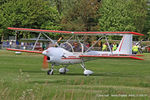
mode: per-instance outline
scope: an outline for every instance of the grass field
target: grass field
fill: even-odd
[[[84,76],[82,68],[78,65],[68,66],[69,72],[65,75],[59,75],[58,69],[62,66],[56,66],[55,69],[54,75],[50,76],[47,75],[46,72],[42,71],[41,70],[43,56],[39,54],[34,54],[22,53],[22,55],[17,55],[13,52],[8,51],[0,50],[0,100],[150,100],[150,54],[144,54],[144,61],[137,60],[123,59],[100,59],[93,61],[88,62],[85,64],[88,70],[89,69],[95,72],[90,76]]]

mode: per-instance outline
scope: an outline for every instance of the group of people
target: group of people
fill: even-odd
[[[115,43],[111,44],[110,43],[110,47],[112,51],[115,51],[117,48],[117,44]],[[107,43],[104,43],[102,46],[102,51],[107,51],[108,47]]]
[[[80,50],[80,53],[82,49],[80,45],[76,42],[72,43],[72,45],[74,52],[79,52]],[[6,46],[11,48],[11,47],[15,42],[15,45],[19,45],[19,44],[18,40],[17,42],[9,41],[7,39],[6,43],[4,43]],[[132,48],[132,54],[137,54],[139,51],[139,46],[135,44],[134,44]],[[116,51],[118,46],[118,44],[114,42],[115,43],[110,44],[110,48],[112,51]],[[108,51],[108,47],[109,48],[107,43],[103,43],[101,47],[101,50],[104,51]],[[90,44],[88,43],[84,45],[87,47],[85,48],[84,46],[84,50],[85,49],[90,47]],[[46,49],[46,43],[45,45],[43,42],[42,47],[43,50]],[[25,46],[24,45],[23,41],[22,43],[21,41],[21,47]],[[50,43],[49,46],[50,47],[53,45]]]
[[[2,42],[1,43],[4,48],[11,48],[19,45],[19,42],[17,41],[11,40],[7,40]]]
[[[135,44],[134,44],[132,48],[132,54],[137,54],[139,51],[139,46]],[[110,47],[112,51],[115,51],[117,49],[118,45],[115,43],[111,44],[110,43]],[[108,47],[107,43],[104,43],[102,46],[102,51],[107,51]]]

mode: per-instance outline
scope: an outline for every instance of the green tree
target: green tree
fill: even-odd
[[[99,19],[100,31],[133,31],[142,32],[144,27],[146,16],[147,10],[146,4],[146,0],[102,0],[102,6],[99,10],[101,17]]]
[[[64,7],[61,23],[64,30],[68,30],[83,31],[88,31],[95,30],[99,29],[97,27],[98,19],[98,15],[97,11],[99,6],[99,2],[96,1],[98,0],[73,0],[69,1],[68,5],[64,5]]]
[[[0,6],[0,26],[2,30],[1,29],[1,34],[5,32],[5,35],[7,32],[7,35],[11,35],[12,32],[9,33],[7,29],[7,27],[17,27],[34,28],[41,28],[46,29],[59,30],[61,27],[59,25],[60,20],[58,12],[55,6],[50,6],[49,2],[48,1],[38,0],[9,0],[9,1],[5,3]]]
[[[146,40],[150,40],[150,0],[148,0],[147,4],[148,6],[147,13],[148,11],[145,24],[143,32],[144,33],[146,34]]]

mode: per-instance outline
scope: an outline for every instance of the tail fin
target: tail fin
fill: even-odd
[[[116,51],[114,51],[114,53],[121,54],[128,54],[128,55],[132,54],[132,36],[133,38],[132,34],[126,34],[124,35],[123,36],[123,37]]]

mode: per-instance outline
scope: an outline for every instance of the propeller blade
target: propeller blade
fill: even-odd
[[[47,56],[44,56],[43,59],[43,64],[42,69],[45,70],[50,69],[48,67]]]

